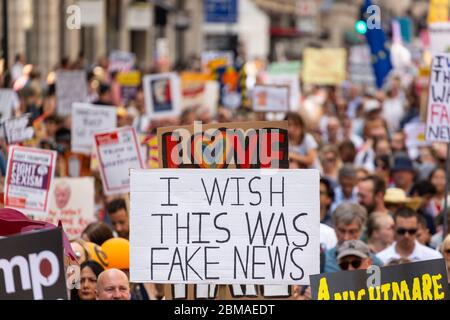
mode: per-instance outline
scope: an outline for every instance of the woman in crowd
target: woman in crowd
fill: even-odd
[[[317,158],[318,145],[312,135],[306,132],[306,129],[304,121],[300,115],[296,113],[288,113],[286,120],[288,121],[289,139],[289,145],[290,159],[297,162],[301,168],[318,168]]]
[[[96,300],[96,288],[97,282],[99,275],[105,270],[102,266],[96,262],[91,260],[89,260],[81,264],[80,269],[80,288],[72,290],[71,295],[71,300],[76,300],[89,301]]]

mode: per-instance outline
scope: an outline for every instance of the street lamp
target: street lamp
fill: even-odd
[[[2,22],[3,20],[2,29],[3,33],[2,38],[2,54],[4,61],[4,66],[5,70],[7,70],[9,66],[8,59],[9,56],[8,47],[8,0],[2,0]]]

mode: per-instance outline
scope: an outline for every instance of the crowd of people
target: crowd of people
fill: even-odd
[[[445,233],[444,222],[449,216],[444,208],[446,177],[445,164],[447,148],[446,144],[431,144],[413,148],[407,146],[404,128],[409,124],[421,122],[419,93],[413,83],[405,84],[401,76],[392,75],[383,90],[372,90],[350,82],[334,87],[304,87],[300,110],[284,115],[288,123],[290,169],[319,169],[321,174],[320,189],[320,215],[321,273],[366,269],[371,265],[385,266],[444,258],[450,275],[450,237]],[[185,110],[180,117],[154,121],[146,115],[144,91],[139,87],[134,99],[124,102],[114,73],[108,73],[108,59],[102,58],[94,65],[87,67],[82,54],[75,62],[64,59],[58,67],[48,75],[44,75],[18,55],[10,74],[1,78],[0,86],[13,88],[18,96],[11,106],[14,116],[31,113],[36,136],[28,145],[39,148],[57,150],[59,158],[55,176],[62,177],[69,175],[65,160],[70,150],[71,125],[70,117],[62,118],[56,114],[55,75],[56,70],[85,69],[88,75],[89,99],[93,104],[116,106],[119,127],[132,126],[141,134],[154,134],[158,127],[170,125],[187,125],[199,120],[205,123],[219,122],[254,121],[264,116],[244,107],[234,111],[220,106],[214,117],[202,108]],[[165,297],[164,286],[149,284],[129,284],[129,211],[126,197],[108,197],[103,194],[99,172],[90,172],[96,179],[96,216],[98,221],[89,225],[80,238],[71,242],[81,268],[81,287],[70,292],[72,300],[118,299],[157,300]],[[2,138],[0,156],[0,171],[5,177],[8,147]],[[297,299],[311,299],[310,288],[296,287],[294,291]],[[263,72],[256,81],[264,78]]]

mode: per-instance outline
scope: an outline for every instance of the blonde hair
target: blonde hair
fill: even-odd
[[[450,247],[450,235],[446,235],[448,236],[445,238],[440,246],[440,251],[443,255],[446,248]]]

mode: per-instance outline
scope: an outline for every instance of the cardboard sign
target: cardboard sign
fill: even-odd
[[[95,139],[97,156],[100,166],[100,170],[105,194],[109,196],[111,195],[124,194],[129,192],[129,186],[130,182],[129,173],[129,169],[142,169],[146,167],[142,158],[136,133],[133,128],[123,128],[111,132],[96,134]]]
[[[372,286],[371,278],[375,272],[363,270],[340,272],[324,274],[311,276],[311,285],[312,295],[314,300],[450,300],[450,295],[447,277],[446,265],[444,260],[430,260],[432,261],[419,262],[381,268],[378,274],[380,282],[379,286]]]
[[[322,49],[308,48],[304,50],[304,57],[303,80],[305,84],[320,85],[339,85],[346,80],[346,65],[347,55],[345,49]]]
[[[130,270],[131,282],[142,283],[191,284],[240,284],[309,285],[309,276],[319,271],[319,224],[320,219],[319,200],[319,172],[315,170],[269,170],[265,172],[249,170],[131,170]]]
[[[179,116],[181,112],[181,92],[180,81],[176,73],[166,73],[165,74],[149,75],[144,77],[143,82],[146,103],[147,113],[152,119],[159,119],[169,117]]]
[[[115,129],[117,126],[117,110],[115,106],[108,107],[88,104],[74,103],[72,111],[72,151],[75,152],[88,155],[92,152],[94,144],[94,135],[98,132]]]
[[[33,216],[45,216],[49,208],[49,191],[52,185],[55,168],[57,153],[53,151],[20,147],[16,146],[11,146],[9,150],[7,172],[5,184],[5,207],[14,208]]]
[[[132,70],[135,65],[136,61],[136,57],[135,54],[128,52],[118,51],[114,51],[110,54],[109,59],[109,72],[113,72],[118,71],[124,72]]]
[[[256,112],[288,112],[290,109],[290,95],[289,86],[255,86],[253,93],[253,110]]]
[[[42,231],[6,238],[0,240],[0,278],[0,300],[68,300],[65,276],[62,233],[60,229],[54,229],[49,231]]]
[[[215,169],[227,169],[231,168],[244,169],[271,168],[289,168],[289,156],[287,122],[260,122],[217,124],[211,125],[199,125],[180,127],[158,128],[159,159],[161,168],[192,168]]]
[[[145,136],[141,138],[142,144],[143,147],[147,156],[146,155],[147,167],[149,169],[155,169],[159,168],[159,155],[158,140],[158,136],[153,134],[151,135]]]
[[[20,102],[17,94],[14,90],[10,89],[5,89],[1,88],[0,91],[0,120],[3,121],[9,119],[14,116],[13,114],[13,110],[14,110],[19,106]]]
[[[427,119],[426,140],[432,142],[439,142],[450,143],[450,54],[440,54],[433,57],[431,76],[431,82],[429,92],[428,108]]]
[[[91,223],[96,221],[94,198],[95,193],[94,186],[94,178],[59,178],[55,179],[51,192],[49,213],[47,217],[40,219],[40,220],[57,225],[61,220],[65,232],[70,239],[76,239],[80,237],[83,230]]]
[[[59,116],[64,117],[71,115],[71,111],[73,103],[80,102],[85,102],[87,98],[88,94],[87,85],[87,77],[85,71],[58,71],[56,75],[56,82],[57,112]]]
[[[8,145],[18,144],[29,140],[33,139],[34,135],[34,129],[32,126],[31,118],[31,114],[27,114],[18,118],[14,118],[7,120],[5,120],[2,124],[6,141]]]

